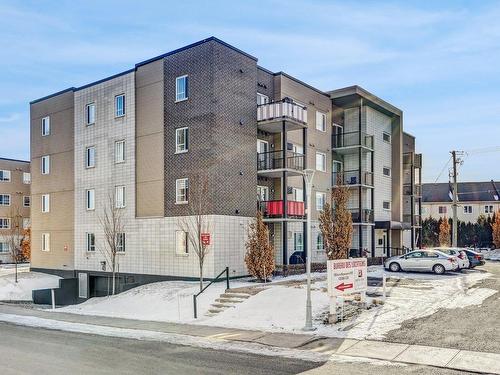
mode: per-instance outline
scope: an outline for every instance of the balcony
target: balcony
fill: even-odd
[[[263,153],[257,153],[257,171],[259,176],[274,178],[281,177],[283,172],[286,171],[289,176],[302,175],[304,167],[304,155],[290,151],[277,150]]]
[[[280,101],[263,104],[257,106],[257,115],[258,129],[270,133],[279,133],[283,131],[283,124],[286,131],[297,130],[307,128],[307,108],[301,105],[294,103],[289,99],[284,99]]]
[[[342,186],[362,186],[373,187],[374,185],[373,180],[374,182],[373,172],[364,171],[358,170],[348,170],[350,171],[337,172],[333,172],[332,177],[332,185],[335,186],[340,184]]]
[[[338,153],[345,154],[355,152],[360,147],[368,150],[373,152],[374,136],[366,133],[357,131],[358,132],[350,132],[334,134],[332,137],[332,149]]]
[[[416,214],[414,215],[413,216],[413,223],[412,220],[412,215],[410,214],[407,214],[403,215],[403,221],[404,223],[408,223],[415,227],[420,227],[421,225],[421,216]]]
[[[348,209],[351,213],[353,223],[361,223],[370,224],[374,223],[374,213],[372,209]]]
[[[422,167],[422,154],[415,154],[414,167],[417,168],[421,169]]]
[[[259,209],[262,213],[265,219],[284,219],[284,209],[285,205],[283,200],[273,200],[271,201],[259,201],[258,204]],[[305,211],[304,202],[298,201],[287,201],[287,218],[294,219],[304,220],[306,218]]]
[[[411,196],[413,195],[414,197],[419,198],[422,196],[422,186],[420,185],[413,185],[413,193],[412,190],[412,184],[408,183],[403,185],[403,195],[407,196]]]

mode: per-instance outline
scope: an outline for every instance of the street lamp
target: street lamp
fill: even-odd
[[[311,236],[311,194],[313,177],[315,171],[312,169],[305,169],[303,172],[304,181],[305,181],[307,205],[307,230],[306,261],[307,283],[306,315],[306,320],[305,325],[303,329],[305,331],[312,331],[315,329],[312,324],[312,314],[311,291]]]

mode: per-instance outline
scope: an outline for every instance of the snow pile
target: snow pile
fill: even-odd
[[[0,275],[0,301],[32,301],[32,291],[37,289],[56,288],[59,286],[59,277],[57,276],[47,274],[32,272],[23,272],[18,274],[18,284],[15,283],[15,275],[11,273],[4,275]]]
[[[491,250],[483,252],[481,253],[484,254],[484,259],[489,260],[500,261],[500,249],[494,249],[496,250]]]

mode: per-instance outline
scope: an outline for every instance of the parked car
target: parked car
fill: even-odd
[[[460,271],[462,269],[470,268],[470,263],[467,255],[465,251],[465,249],[455,248],[440,247],[438,248],[434,248],[434,250],[440,251],[451,256],[453,256],[457,258],[457,265],[458,263],[457,271]]]
[[[481,266],[485,264],[484,255],[470,249],[464,249],[465,253],[466,253],[469,260],[469,268],[473,268],[477,266]]]
[[[384,262],[384,268],[393,272],[408,271],[433,272],[437,274],[443,274],[448,271],[452,271],[458,268],[458,263],[457,258],[436,250],[417,250],[401,256],[397,256],[389,258]]]

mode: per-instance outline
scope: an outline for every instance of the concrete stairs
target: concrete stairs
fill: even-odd
[[[204,316],[214,316],[225,310],[229,308],[235,308],[236,304],[241,303],[248,299],[252,294],[248,293],[231,291],[231,289],[228,289],[216,299],[214,303],[212,303],[207,312]]]

